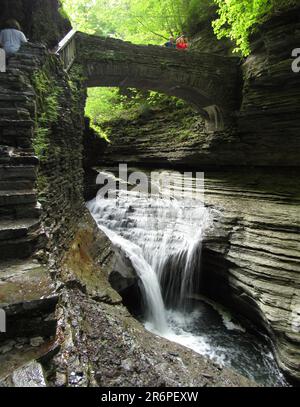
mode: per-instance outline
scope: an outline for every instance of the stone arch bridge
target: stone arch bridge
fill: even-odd
[[[137,45],[117,39],[94,36],[72,30],[60,43],[57,52],[61,58],[66,70],[70,70],[74,62],[78,63],[84,68],[85,83],[86,87],[120,87],[144,89],[157,91],[180,98],[195,106],[203,117],[217,128],[220,127],[224,113],[229,115],[239,107],[239,59],[212,54],[180,51],[163,47],[150,45]]]

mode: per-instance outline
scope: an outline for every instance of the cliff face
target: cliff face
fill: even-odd
[[[293,58],[291,58],[292,50],[300,46],[300,8],[299,8],[272,19],[261,26],[256,36],[252,41],[252,53],[246,60],[242,67],[244,78],[243,97],[241,109],[238,115],[238,127],[242,142],[247,143],[250,156],[248,161],[264,165],[269,163],[275,165],[299,166],[299,158],[300,140],[299,136],[300,126],[299,104],[300,96],[300,73],[293,72],[292,67]],[[254,160],[252,151],[256,153]]]
[[[0,27],[8,18],[14,18],[19,21],[23,30],[30,41],[35,42],[43,43],[50,47],[50,48],[56,45],[67,33],[71,28],[70,22],[60,14],[59,9],[60,4],[59,0],[0,0]]]
[[[300,258],[299,254],[300,242],[299,233],[300,227],[299,206],[300,200],[299,175],[298,171],[272,169],[272,171],[241,170],[237,172],[213,173],[207,172],[205,178],[205,200],[208,205],[218,210],[214,229],[204,242],[203,249],[202,289],[210,297],[231,307],[242,317],[250,321],[257,327],[261,327],[273,341],[276,358],[282,369],[292,378],[300,380]]]

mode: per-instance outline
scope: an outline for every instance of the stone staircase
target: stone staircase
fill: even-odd
[[[44,47],[28,44],[16,55],[10,59],[6,73],[0,73],[0,308],[5,309],[7,320],[7,332],[0,334],[0,377],[6,374],[5,367],[5,353],[3,349],[8,349],[7,342],[15,342],[15,337],[26,337],[25,343],[29,343],[31,338],[39,336],[48,337],[55,332],[55,320],[48,316],[54,311],[57,299],[53,294],[53,286],[47,269],[32,257],[40,245],[41,239],[40,217],[41,209],[35,187],[37,178],[38,160],[32,147],[32,141],[34,133],[34,121],[36,105],[35,93],[30,83],[30,75],[39,65],[45,52]],[[19,351],[12,346],[9,353]]]
[[[26,69],[28,70],[29,55],[22,53],[9,61],[7,72],[0,74],[0,260],[19,259],[27,258],[33,254],[38,244],[40,208],[37,199],[37,194],[34,188],[37,174],[38,159],[35,157],[31,142],[34,132],[34,124],[32,117],[35,110],[35,95],[22,69],[24,58],[27,64]],[[32,71],[35,67],[35,61],[32,57]]]

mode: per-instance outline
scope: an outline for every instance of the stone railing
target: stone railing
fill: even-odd
[[[76,37],[75,39],[76,29],[75,31],[74,29],[70,31],[58,45],[58,47],[56,51],[56,53],[60,58],[63,64],[65,70],[67,71],[70,69],[74,62],[76,57]]]

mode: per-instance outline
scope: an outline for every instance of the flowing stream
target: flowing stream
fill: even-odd
[[[199,198],[200,194],[193,196],[192,192],[197,186],[192,178],[184,182],[182,176],[176,172],[159,172],[163,177],[172,176],[171,188],[165,188],[156,180],[153,194],[141,188],[137,189],[110,174],[102,172],[101,176],[118,183],[112,183],[112,188],[107,196],[100,195],[86,204],[99,227],[108,237],[116,248],[123,251],[129,259],[141,283],[141,289],[146,312],[143,319],[146,329],[171,341],[176,342],[212,359],[221,366],[228,366],[265,385],[285,385],[285,382],[275,362],[267,344],[250,334],[221,307],[209,300],[194,297],[201,283],[201,249],[203,237],[208,230],[212,228],[214,213],[205,207]]]

